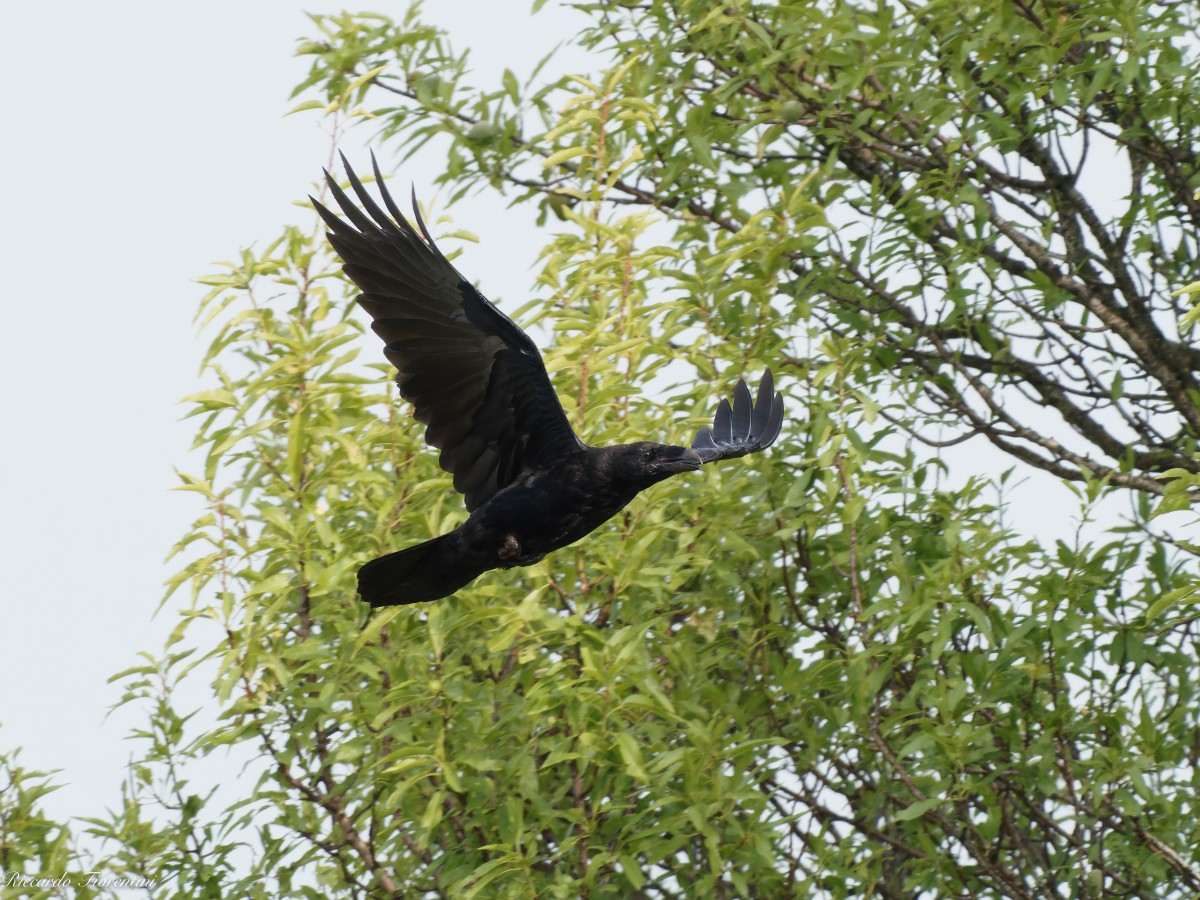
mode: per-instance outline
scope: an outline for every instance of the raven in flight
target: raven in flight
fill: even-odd
[[[738,381],[732,406],[722,398],[712,427],[699,430],[690,449],[645,441],[608,447],[588,447],[575,435],[553,389],[537,347],[523,331],[465,280],[437,249],[412,199],[419,235],[394,203],[373,158],[376,183],[388,213],[379,207],[342,157],[361,210],[325,172],[330,190],[347,218],[343,220],[309,197],[329,228],[328,239],[343,261],[345,274],[363,291],[357,302],[373,317],[373,330],[385,341],[385,356],[396,368],[400,395],[413,404],[415,419],[427,426],[426,442],[440,451],[440,466],[453,475],[453,487],[464,496],[469,518],[450,533],[366,563],[358,572],[358,593],[374,607],[430,601],[452,594],[488,570],[535,564],[550,552],[579,540],[621,510],[642,490],[673,475],[699,469],[701,464],[760,451],[774,443],[782,426],[783,404],[767,369],[754,403],[744,381]]]

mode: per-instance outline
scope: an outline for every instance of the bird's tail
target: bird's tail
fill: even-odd
[[[455,532],[451,532],[415,546],[374,559],[361,567],[358,573],[358,591],[361,597],[374,608],[435,600],[450,595],[480,575],[485,570],[472,565],[456,552]]]

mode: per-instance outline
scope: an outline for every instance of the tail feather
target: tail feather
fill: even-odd
[[[451,532],[418,545],[377,558],[363,565],[358,572],[358,591],[361,597],[374,608],[436,600],[454,593],[485,571],[462,559],[455,551],[454,533]]]

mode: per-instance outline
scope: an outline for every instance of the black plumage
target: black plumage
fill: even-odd
[[[455,489],[463,494],[470,518],[450,533],[369,562],[359,571],[359,594],[374,607],[432,600],[447,596],[489,569],[528,565],[590,533],[653,483],[709,462],[763,450],[774,442],[782,426],[783,406],[767,369],[754,403],[744,381],[738,382],[732,406],[722,399],[712,428],[702,428],[689,448],[646,442],[597,448],[584,444],[574,433],[552,387],[540,354],[531,339],[462,277],[436,247],[412,199],[417,230],[397,208],[375,163],[376,182],[386,210],[378,205],[346,163],[348,179],[362,209],[325,173],[332,195],[347,218],[343,219],[311,200],[329,227],[328,238],[345,263],[344,272],[363,291],[357,301],[373,317],[372,329],[384,340],[387,359],[396,367],[400,394],[414,406],[414,418],[427,426],[426,441],[440,451],[440,466],[452,475]]]

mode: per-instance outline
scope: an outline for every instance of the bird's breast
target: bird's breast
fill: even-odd
[[[635,496],[610,490],[602,483],[587,484],[585,479],[565,476],[571,473],[548,470],[521,479],[499,492],[475,511],[463,528],[463,537],[478,551],[495,560],[494,564],[504,568],[534,564],[549,552],[573,543],[588,534],[623,508]]]

